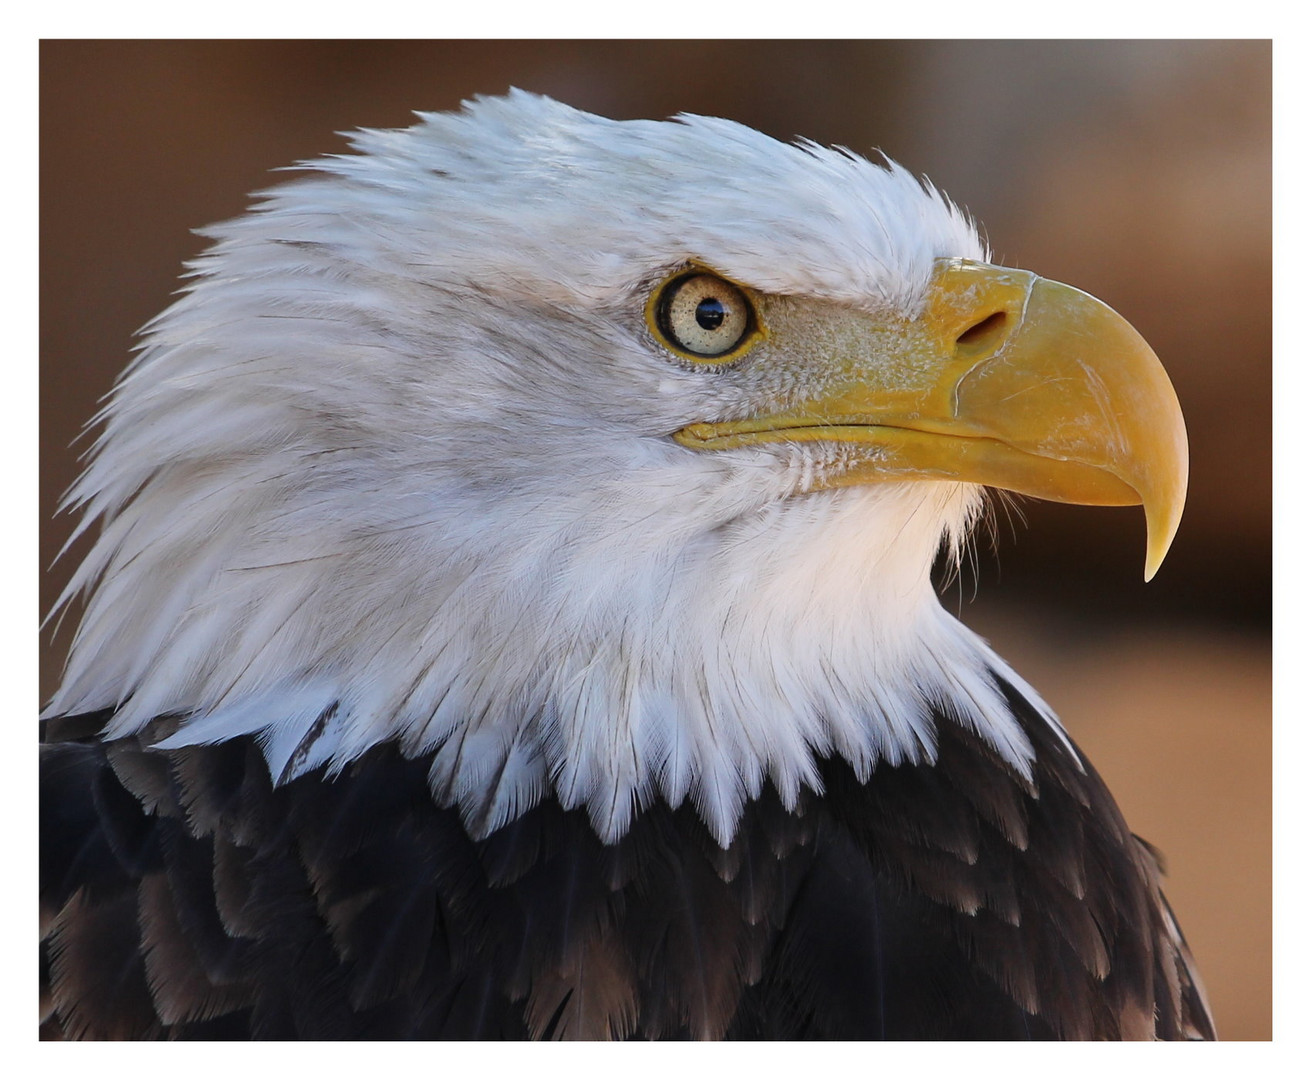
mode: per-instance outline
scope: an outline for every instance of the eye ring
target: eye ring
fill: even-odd
[[[647,322],[657,340],[676,355],[696,363],[721,365],[739,358],[765,336],[755,306],[745,289],[719,275],[700,267],[694,267],[675,274],[654,291],[647,307]]]

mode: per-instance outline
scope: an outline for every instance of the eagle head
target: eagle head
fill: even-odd
[[[519,91],[394,131],[358,132],[351,153],[317,160],[239,219],[213,228],[180,300],[154,320],[102,413],[90,465],[67,499],[101,534],[60,602],[86,593],[84,616],[50,714],[115,709],[109,735],[128,735],[168,717],[160,745],[181,746],[256,734],[276,780],[343,766],[380,741],[432,756],[431,789],[483,835],[552,792],[566,807],[585,806],[603,840],[622,835],[636,807],[692,797],[714,835],[727,844],[743,803],[770,781],[790,807],[824,755],[842,755],[864,778],[879,763],[933,759],[935,710],[974,730],[1023,772],[1033,753],[996,687],[1000,671],[1046,714],[1035,693],[939,604],[929,578],[935,554],[965,538],[988,486],[1065,501],[1146,506],[1149,576],[1166,551],[1183,507],[1187,447],[1177,402],[1157,359],[1122,318],[1082,292],[990,263],[972,222],[930,186],[896,165],[806,143],[786,145],[725,119],[613,122]]]

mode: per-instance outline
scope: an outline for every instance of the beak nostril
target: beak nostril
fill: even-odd
[[[1003,327],[1007,320],[1007,315],[1005,311],[996,311],[970,326],[959,335],[956,342],[958,346],[973,346],[992,336]]]

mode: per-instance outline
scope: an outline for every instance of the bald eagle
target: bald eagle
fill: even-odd
[[[1203,992],[1146,844],[1132,835],[1103,783],[1032,687],[940,605],[930,574],[939,551],[958,556],[992,488],[1074,503],[1145,506],[1149,578],[1170,546],[1185,500],[1187,440],[1175,394],[1156,356],[1123,318],[1079,290],[990,262],[972,221],[932,187],[897,165],[803,142],[789,146],[723,119],[615,122],[515,91],[395,131],[367,130],[234,221],[213,228],[181,298],[146,327],[142,346],[102,411],[89,466],[66,500],[99,535],[59,603],[85,602],[62,682],[42,717],[43,1034],[68,1038],[1178,1039],[1215,1037]]]

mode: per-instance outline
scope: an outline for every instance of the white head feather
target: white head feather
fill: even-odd
[[[87,608],[50,716],[116,707],[110,735],[128,735],[161,714],[185,717],[169,747],[256,733],[276,779],[346,762],[385,739],[415,754],[436,750],[432,788],[482,834],[553,791],[566,806],[585,805],[603,839],[621,836],[636,805],[691,796],[721,843],[731,837],[742,804],[770,777],[788,803],[815,778],[814,756],[841,753],[865,776],[875,764],[933,757],[930,703],[944,701],[1024,771],[1032,752],[987,675],[1006,666],[940,607],[928,578],[938,548],[963,536],[979,506],[978,488],[942,482],[810,490],[836,449],[815,444],[699,454],[668,438],[686,423],[743,414],[766,375],[709,373],[677,362],[647,332],[642,311],[653,284],[692,259],[760,290],[909,315],[919,309],[935,257],[983,257],[975,229],[947,200],[900,168],[809,144],[789,146],[723,119],[614,122],[516,91],[397,131],[362,131],[351,154],[309,163],[310,176],[270,191],[250,214],[209,231],[216,244],[192,265],[187,293],[148,326],[142,348],[103,411],[92,463],[67,500],[104,530],[60,603],[87,591]]]

